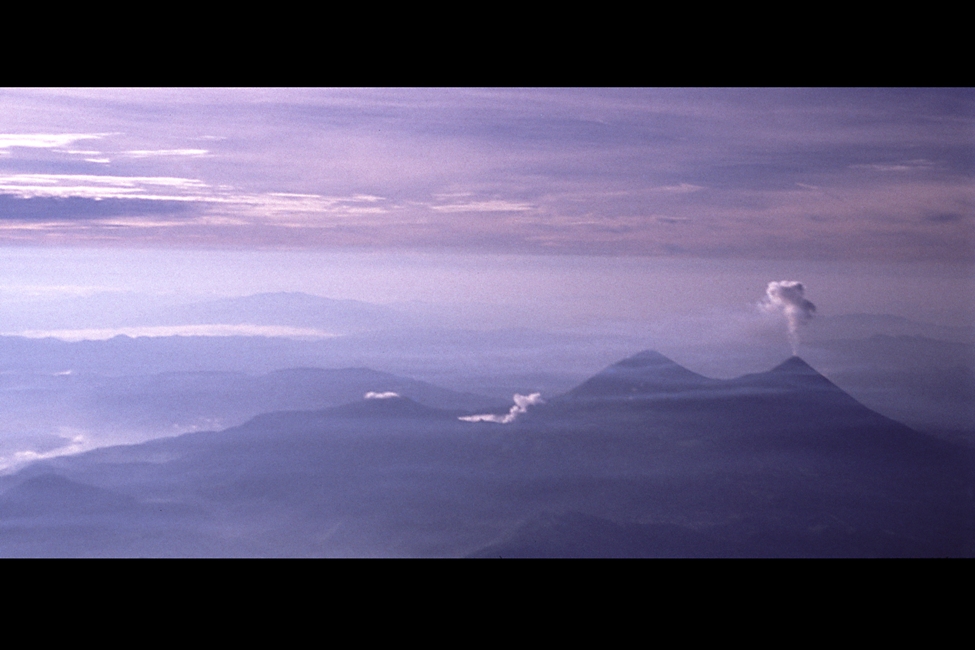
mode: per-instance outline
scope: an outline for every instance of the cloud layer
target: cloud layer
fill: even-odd
[[[0,100],[0,241],[265,247],[402,249],[818,260],[854,259],[975,261],[975,92],[970,89],[868,90],[601,89],[189,90],[70,90],[10,90]]]

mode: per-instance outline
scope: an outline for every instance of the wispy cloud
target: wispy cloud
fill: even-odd
[[[73,222],[111,217],[174,213],[183,213],[179,225],[186,225],[189,214],[180,204],[197,204],[192,211],[196,224],[226,226],[261,223],[278,226],[305,227],[323,223],[321,219],[377,216],[388,213],[384,197],[361,193],[348,196],[326,196],[309,193],[270,192],[264,193],[245,192],[226,185],[215,186],[197,179],[180,177],[21,173],[17,174],[0,174],[0,219],[7,221],[28,219],[33,222],[69,220]],[[140,226],[162,226],[162,222],[115,221],[117,225]]]
[[[82,174],[19,173],[15,174],[0,174],[0,193],[29,197],[45,196],[52,197],[120,198],[135,198],[177,200],[198,200],[212,190],[208,184],[198,179],[164,176],[129,176]]]
[[[192,156],[205,156],[210,152],[205,149],[161,149],[159,150],[131,150],[122,152],[124,155],[137,158],[156,157],[169,157]]]
[[[76,430],[70,430],[66,427],[62,427],[61,439],[63,443],[51,449],[19,449],[10,454],[0,455],[0,471],[38,460],[79,453],[97,446],[96,442]]]
[[[532,210],[534,206],[528,203],[503,200],[487,200],[485,201],[473,201],[465,203],[457,203],[442,205],[431,205],[429,208],[437,212],[453,213],[472,212],[519,212]]]
[[[73,133],[51,134],[38,134],[0,134],[0,151],[18,147],[30,148],[63,149],[79,141],[86,140],[100,139],[109,134],[85,134]]]
[[[0,114],[11,116],[0,137],[0,193],[23,198],[50,197],[193,203],[166,224],[165,204],[155,211],[132,202],[134,213],[94,206],[42,217],[41,203],[12,205],[0,228],[7,240],[49,242],[136,241],[154,227],[153,242],[178,246],[240,245],[245,246],[450,248],[485,251],[756,257],[802,255],[828,259],[873,257],[911,259],[972,258],[971,157],[975,96],[971,89],[247,89],[77,89],[13,90],[0,97]],[[156,128],[163,108],[168,117],[166,129]],[[30,133],[9,133],[28,123]]]
[[[850,169],[861,169],[880,172],[906,172],[925,169],[930,169],[936,166],[936,163],[925,159],[912,160],[894,163],[882,163],[856,164],[850,165]]]
[[[656,192],[678,194],[685,194],[700,191],[706,189],[704,186],[696,185],[688,183],[681,183],[677,185],[670,185],[653,187],[648,190],[652,192]]]

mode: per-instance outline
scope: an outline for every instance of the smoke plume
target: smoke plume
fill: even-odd
[[[769,313],[783,314],[787,320],[789,339],[793,354],[797,354],[799,340],[798,335],[799,326],[811,320],[816,309],[815,305],[804,297],[804,287],[802,283],[797,281],[773,281],[768,284],[766,291],[766,296],[760,304],[763,310]]]
[[[397,398],[401,396],[398,393],[390,391],[388,392],[378,392],[370,391],[364,394],[364,399],[384,399]]]
[[[477,422],[482,421],[506,424],[514,421],[517,417],[526,412],[528,406],[543,403],[540,393],[533,393],[529,395],[514,394],[513,398],[515,403],[506,415],[502,416],[494,414],[483,414],[459,417],[460,420],[471,422]]]

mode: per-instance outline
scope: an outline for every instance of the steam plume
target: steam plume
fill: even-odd
[[[811,320],[816,309],[815,305],[804,297],[804,285],[797,281],[773,281],[768,284],[766,291],[766,296],[760,304],[767,313],[782,313],[786,318],[788,325],[789,341],[792,348],[793,354],[797,354],[799,340],[798,335],[799,326]]]
[[[494,414],[483,414],[459,417],[460,420],[472,422],[484,421],[505,424],[512,422],[520,415],[526,412],[528,406],[541,403],[544,403],[539,392],[528,395],[515,394],[513,397],[515,403],[506,415],[502,416]]]

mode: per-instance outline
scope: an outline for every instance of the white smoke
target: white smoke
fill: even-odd
[[[384,399],[397,398],[401,397],[398,393],[389,391],[390,392],[375,392],[371,391],[364,394],[364,399]]]
[[[505,424],[512,422],[519,416],[527,411],[527,406],[544,403],[540,393],[533,393],[529,395],[514,394],[513,399],[515,403],[506,415],[502,416],[494,414],[483,414],[459,417],[460,420],[471,422],[477,422],[481,421]]]
[[[816,309],[815,305],[804,297],[804,287],[802,283],[797,281],[773,281],[768,284],[766,291],[766,296],[760,304],[763,310],[769,313],[783,314],[787,320],[789,339],[793,354],[797,354],[799,340],[798,335],[799,326],[811,320]]]

